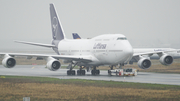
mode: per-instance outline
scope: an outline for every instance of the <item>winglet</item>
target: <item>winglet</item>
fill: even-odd
[[[53,4],[50,4],[50,12],[51,22],[52,32],[52,36],[54,40],[61,40],[65,39],[65,35],[60,21],[56,12],[55,8]]]

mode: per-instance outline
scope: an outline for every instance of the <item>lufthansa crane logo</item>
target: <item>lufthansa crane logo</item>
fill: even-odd
[[[53,21],[51,22],[53,22],[52,27],[53,31],[53,35],[54,39],[56,39],[56,35],[55,35],[57,30],[58,22],[57,17],[53,17]]]

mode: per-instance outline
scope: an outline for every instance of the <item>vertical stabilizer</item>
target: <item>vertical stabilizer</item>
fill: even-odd
[[[65,38],[65,35],[60,21],[56,12],[55,8],[53,4],[50,4],[50,12],[51,22],[52,32],[52,36],[54,40],[61,40]]]
[[[81,39],[81,37],[76,33],[72,33],[73,37],[73,39]]]

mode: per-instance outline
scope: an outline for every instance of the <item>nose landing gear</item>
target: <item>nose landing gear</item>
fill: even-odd
[[[110,67],[110,70],[108,70],[108,75],[111,71],[111,69],[112,71],[114,66],[112,65],[108,66]],[[124,66],[124,63],[120,63],[118,66],[119,69],[122,69],[122,66]]]

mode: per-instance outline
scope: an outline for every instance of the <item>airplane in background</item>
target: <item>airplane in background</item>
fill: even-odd
[[[72,33],[73,37],[73,39],[81,39],[81,37],[76,33]]]
[[[81,37],[77,34],[79,33],[72,33],[73,39],[81,39]]]
[[[134,53],[138,53],[151,52],[163,51],[167,53],[168,54],[174,58],[172,59],[176,59],[180,58],[180,50],[179,49],[167,48],[135,48],[133,49]],[[152,54],[150,55],[142,55],[143,57],[153,59],[160,59],[160,56],[157,54]],[[73,39],[81,39],[81,37],[77,34],[79,33],[72,33]],[[133,57],[129,62],[129,64],[133,64],[133,62],[138,62],[138,60],[137,59]],[[162,64],[161,60],[160,61]]]
[[[53,4],[50,4],[50,14],[52,33],[52,44],[45,44],[30,42],[21,41],[17,41],[15,42],[26,44],[44,47],[51,48],[57,53],[57,55],[43,54],[38,54],[16,53],[0,53],[1,56],[4,56],[2,63],[5,67],[10,68],[15,67],[16,63],[15,57],[27,57],[27,59],[31,59],[32,57],[41,58],[47,61],[46,65],[49,70],[54,71],[60,69],[61,65],[61,64],[58,59],[63,59],[65,63],[69,63],[71,67],[67,71],[67,75],[75,75],[77,73],[73,69],[76,65],[77,66],[81,67],[77,71],[78,76],[79,75],[85,75],[85,70],[83,70],[83,67],[91,67],[93,68],[91,72],[92,75],[100,75],[100,71],[96,69],[98,66],[105,65],[109,65],[112,70],[114,66],[118,65],[122,66],[127,63],[134,58],[138,61],[138,66],[142,69],[146,69],[150,68],[151,64],[151,60],[147,57],[143,57],[143,55],[148,55],[157,54],[160,58],[160,62],[164,65],[169,65],[173,63],[173,57],[165,52],[177,51],[176,50],[166,51],[154,51],[152,52],[150,51],[138,53],[134,53],[134,51],[131,45],[127,39],[123,34],[108,34],[100,35],[90,39],[80,39],[82,40],[67,39],[63,30],[62,25],[59,19]]]

